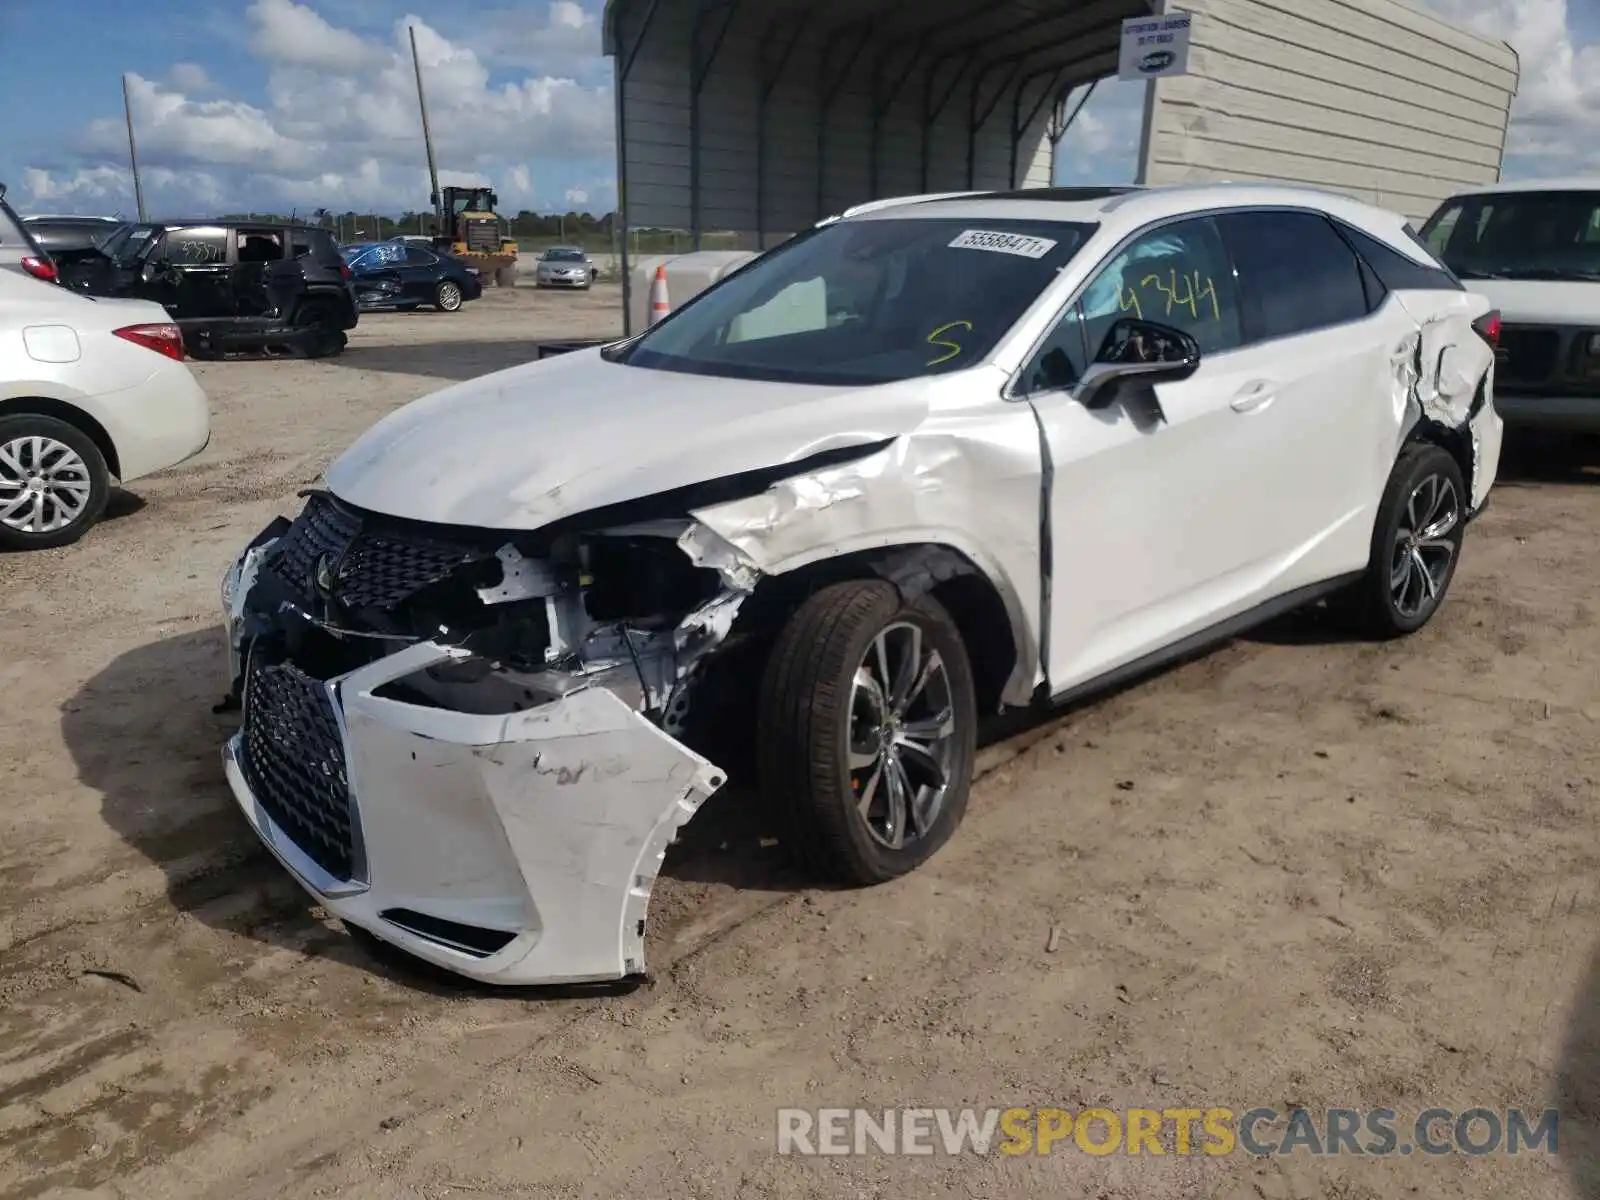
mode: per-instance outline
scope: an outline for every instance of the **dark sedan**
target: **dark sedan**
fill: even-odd
[[[359,306],[364,311],[386,309],[407,312],[427,305],[443,312],[457,312],[465,302],[481,297],[482,284],[477,271],[453,255],[428,247],[391,241],[359,243],[342,247],[345,260],[350,268]]]

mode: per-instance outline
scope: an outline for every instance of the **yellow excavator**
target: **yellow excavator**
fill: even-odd
[[[423,136],[431,187],[430,201],[436,216],[431,240],[435,248],[455,255],[477,270],[481,280],[493,276],[497,286],[514,287],[517,281],[518,243],[510,235],[510,225],[494,211],[499,198],[489,187],[440,186],[429,124],[421,64],[417,49],[415,26],[408,30],[416,81]]]
[[[487,187],[448,186],[434,193],[435,217],[433,243],[436,248],[450,253],[476,268],[482,278],[493,277],[498,286],[515,286],[519,251],[517,241],[508,235],[507,222],[494,210],[499,198]]]

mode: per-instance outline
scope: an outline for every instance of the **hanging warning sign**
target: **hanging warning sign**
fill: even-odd
[[[1165,16],[1128,18],[1122,24],[1118,77],[1122,80],[1138,80],[1188,74],[1192,16],[1187,13],[1173,13]]]

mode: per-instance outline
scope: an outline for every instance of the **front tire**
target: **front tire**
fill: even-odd
[[[1465,528],[1467,490],[1461,469],[1451,454],[1433,443],[1415,442],[1405,447],[1395,464],[1380,504],[1366,574],[1345,592],[1333,598],[1329,607],[1355,632],[1376,639],[1390,639],[1414,633],[1427,624],[1442,605],[1459,560]]]
[[[438,285],[436,290],[435,305],[439,311],[449,313],[459,311],[463,304],[463,295],[460,286],[451,280],[443,280]]]
[[[947,612],[929,596],[907,603],[893,585],[880,581],[855,581],[828,586],[810,597],[790,618],[774,645],[764,674],[757,721],[758,777],[764,794],[775,807],[780,836],[791,855],[806,869],[847,884],[869,886],[907,874],[948,842],[965,814],[976,748],[976,703],[971,669],[963,640]]]
[[[27,413],[0,418],[0,548],[30,550],[60,547],[77,542],[101,517],[109,497],[110,479],[106,461],[91,438],[76,427],[55,418]]]

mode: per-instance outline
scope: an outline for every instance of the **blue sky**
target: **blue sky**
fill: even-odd
[[[52,53],[9,53],[0,76],[0,110],[12,115],[0,154],[0,177],[24,211],[131,211],[120,76],[131,73],[147,200],[154,211],[315,208],[395,209],[426,204],[427,185],[404,29],[417,24],[443,182],[493,182],[505,208],[608,210],[614,202],[610,63],[600,55],[599,0],[463,0],[414,8],[396,0],[166,0],[156,8],[121,0],[0,0],[0,46],[52,48]],[[1511,177],[1600,169],[1600,0],[1413,0],[1516,45],[1524,67],[1506,172]],[[1134,172],[1141,84],[1103,83],[1062,146],[1062,181],[1125,181]]]

